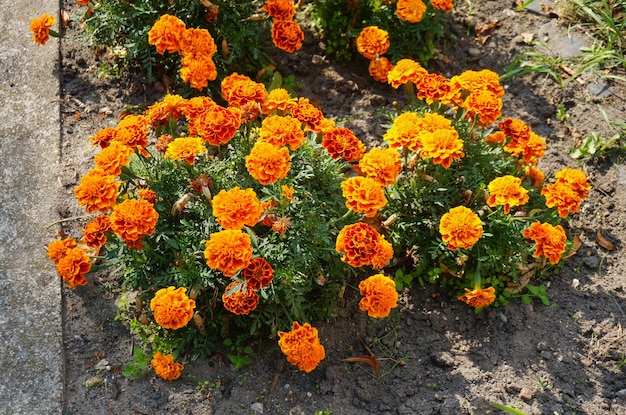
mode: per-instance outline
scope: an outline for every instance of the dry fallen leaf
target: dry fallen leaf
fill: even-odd
[[[363,355],[359,355],[361,356],[354,356],[349,358],[343,359],[342,360],[342,361],[349,362],[357,362],[364,363],[373,368],[376,376],[377,378],[380,377],[378,363],[375,357]]]
[[[68,26],[70,21],[70,17],[66,10],[62,10],[60,11],[61,17],[61,26],[64,30]]]
[[[602,247],[610,251],[614,250],[615,248],[614,244],[604,237],[601,231],[597,231],[596,238],[596,242]]]
[[[568,258],[576,254],[576,253],[582,244],[581,238],[580,235],[576,235],[573,240],[573,249],[568,252],[565,256],[565,258]]]
[[[527,44],[531,44],[534,38],[534,33],[522,33],[521,36],[523,42]]]
[[[479,44],[483,45],[490,39],[492,35],[494,30],[498,27],[502,26],[501,22],[497,22],[488,21],[488,22],[476,26],[476,39]]]

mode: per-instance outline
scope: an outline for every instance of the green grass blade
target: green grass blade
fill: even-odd
[[[524,412],[508,406],[496,403],[490,403],[491,406],[495,408],[505,412],[512,415],[528,415]]]

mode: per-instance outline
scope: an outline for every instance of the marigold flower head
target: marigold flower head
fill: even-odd
[[[292,116],[298,119],[307,129],[320,132],[321,126],[324,120],[324,116],[321,110],[320,110],[310,103],[308,98],[299,97],[296,106],[291,109]]]
[[[392,259],[394,254],[393,245],[385,239],[384,236],[381,236],[377,246],[376,251],[374,255],[371,260],[371,264],[372,268],[377,269],[381,269],[387,266]]]
[[[374,258],[381,253],[381,248],[385,249],[387,246],[381,246],[382,237],[373,227],[363,222],[347,225],[339,232],[336,241],[336,251],[343,254],[342,261],[356,268],[366,265],[371,265]]]
[[[182,109],[186,106],[187,100],[179,95],[171,94],[167,94],[162,100],[155,103],[146,110],[145,115],[150,125],[154,126],[167,124],[171,118],[178,119],[183,115]]]
[[[398,175],[401,171],[402,167],[400,155],[395,148],[388,148],[384,149],[378,148],[374,148],[362,156],[358,166],[362,174],[377,181],[382,186],[386,186],[395,183]]]
[[[291,165],[291,159],[287,147],[278,147],[263,141],[257,141],[254,145],[249,155],[245,157],[246,163],[246,167],[250,175],[263,185],[276,182],[278,180],[286,177]]]
[[[426,74],[417,81],[416,85],[418,89],[417,97],[422,100],[428,103],[429,105],[436,101],[438,101],[444,104],[448,104],[452,103],[454,98],[456,97],[457,91],[452,89],[451,85],[448,79],[438,74]]]
[[[166,52],[175,53],[180,51],[180,42],[186,29],[185,23],[175,16],[164,14],[156,21],[148,33],[148,43],[156,47],[158,53],[162,55]]]
[[[157,193],[152,190],[148,187],[143,187],[145,188],[138,189],[136,193],[139,198],[148,202],[153,205],[158,201],[158,197]]]
[[[225,289],[225,291],[222,297],[224,308],[234,314],[241,315],[248,315],[250,312],[255,310],[259,302],[259,296],[256,291],[249,287],[244,287],[244,284],[238,281],[232,281]]]
[[[420,139],[420,134],[422,131],[418,125],[420,118],[417,113],[408,111],[401,114],[394,120],[391,128],[384,134],[383,139],[393,148],[407,147],[412,151],[416,152],[420,150],[422,146]]]
[[[535,259],[541,256],[548,258],[551,264],[557,264],[560,260],[566,248],[566,233],[561,225],[554,226],[549,223],[534,222],[530,227],[524,230],[522,234],[525,238],[532,239],[536,244],[534,255]]]
[[[280,111],[284,113],[291,110],[296,104],[296,99],[290,97],[289,93],[286,89],[282,88],[276,88],[268,93],[262,106],[262,110],[263,114],[267,115],[271,114],[276,111]]]
[[[146,235],[153,235],[159,215],[151,203],[143,199],[128,199],[114,207],[110,216],[111,226],[111,230],[125,242],[135,242],[139,241]]]
[[[310,372],[318,366],[319,362],[325,358],[325,350],[319,339],[317,329],[312,327],[308,322],[301,326],[297,322],[293,322],[293,327],[291,331],[287,332],[278,332],[279,339],[278,344],[282,352],[286,355],[287,361],[293,365],[298,367],[298,369],[306,372]]]
[[[108,147],[102,149],[94,158],[95,167],[102,169],[107,174],[114,176],[119,176],[121,172],[121,168],[130,162],[130,158],[134,153],[133,149],[117,141],[112,141]]]
[[[458,133],[453,129],[438,129],[431,133],[421,135],[420,140],[422,144],[422,150],[420,154],[423,159],[432,159],[433,164],[441,164],[445,169],[449,168],[454,158],[458,160],[464,157],[463,146],[463,142],[459,137]]]
[[[222,271],[225,276],[230,277],[234,276],[238,271],[248,266],[252,258],[251,237],[240,230],[224,230],[211,234],[206,244],[204,255],[207,264],[210,268]]]
[[[396,6],[396,10],[395,14],[401,19],[410,23],[418,23],[422,21],[424,14],[426,10],[426,4],[421,0],[398,0]]]
[[[99,130],[96,134],[89,139],[89,140],[94,146],[98,145],[102,148],[106,148],[110,143],[113,140],[116,129],[112,127],[104,128]]]
[[[509,213],[512,206],[518,206],[523,205],[528,202],[529,198],[528,191],[521,186],[521,179],[510,175],[506,175],[495,179],[489,183],[488,188],[490,195],[487,201],[487,205],[491,207],[499,206],[503,206],[505,215]]]
[[[103,215],[99,215],[94,219],[88,223],[87,223],[82,232],[84,236],[83,240],[89,248],[100,248],[107,242],[106,233],[111,231],[111,224],[109,216]]]
[[[397,89],[400,86],[410,82],[415,84],[419,83],[422,78],[428,74],[427,70],[422,67],[419,63],[411,59],[400,59],[388,74],[388,82],[392,87]]]
[[[491,304],[495,301],[496,297],[495,292],[495,287],[490,287],[483,289],[478,287],[473,290],[469,290],[468,288],[465,288],[465,294],[461,295],[458,299],[464,302],[470,306],[474,308],[479,309]]]
[[[50,29],[56,20],[53,16],[46,13],[44,13],[40,18],[36,18],[32,20],[30,26],[30,30],[34,33],[32,38],[37,44],[44,45],[49,39]]]
[[[529,126],[521,120],[508,118],[505,118],[502,122],[498,123],[498,127],[502,130],[502,135],[509,140],[504,147],[505,151],[512,154],[515,158],[522,156],[523,160],[526,165],[533,165],[537,164],[539,158],[543,157],[546,147],[546,141],[530,130]]]
[[[61,257],[56,264],[57,272],[67,284],[70,289],[75,289],[76,286],[87,284],[86,275],[91,270],[91,263],[89,258],[84,249],[75,247],[66,251],[64,256]]]
[[[199,96],[190,98],[180,105],[180,109],[187,119],[190,122],[194,120],[214,106],[217,105],[213,99],[207,96]],[[189,135],[197,135],[194,130],[193,132],[190,127]]]
[[[465,206],[459,206],[449,210],[449,212],[443,215],[440,222],[439,230],[442,236],[442,240],[446,243],[449,249],[454,251],[460,248],[469,249],[481,238],[483,231],[482,225],[479,216]]]
[[[156,352],[151,360],[151,364],[156,374],[160,377],[165,380],[171,381],[175,380],[179,378],[184,367],[181,363],[174,362],[173,356],[170,354],[164,355],[160,352]]]
[[[501,98],[487,90],[480,90],[470,94],[466,99],[461,106],[468,112],[468,116],[472,118],[477,118],[478,124],[482,126],[489,126],[496,122],[501,115],[501,111],[503,103]]]
[[[180,40],[180,53],[185,57],[192,57],[197,59],[204,58],[210,58],[217,52],[217,47],[212,36],[208,30],[199,28],[190,28],[185,30]]]
[[[384,54],[388,49],[390,45],[389,35],[388,32],[376,26],[368,26],[361,31],[356,40],[357,51],[367,59],[373,60],[378,56]]]
[[[241,189],[237,186],[229,190],[221,190],[212,200],[213,215],[216,217],[216,221],[225,229],[243,229],[245,225],[252,226],[256,225],[259,220],[262,213],[262,208],[255,192],[252,188]]]
[[[105,212],[110,211],[117,200],[120,182],[114,180],[116,176],[108,174],[101,169],[97,168],[91,170],[86,174],[82,178],[79,185],[74,190],[74,194],[80,206],[85,206],[87,214],[97,211]]]
[[[581,170],[569,168],[565,168],[556,173],[555,178],[557,183],[561,183],[568,184],[577,194],[581,199],[586,198],[591,188],[587,180],[586,174]]]
[[[367,278],[359,283],[360,294],[364,297],[360,300],[359,307],[362,311],[367,311],[369,317],[380,318],[387,317],[390,313],[391,309],[397,307],[398,295],[395,282],[390,278],[382,274],[377,274]]]
[[[453,89],[459,89],[469,93],[481,90],[485,90],[490,92],[500,99],[504,94],[504,88],[500,83],[498,74],[488,69],[478,71],[468,70],[459,75],[453,76],[450,81],[452,85]]]
[[[259,140],[265,141],[278,147],[289,145],[290,149],[294,151],[301,147],[305,140],[305,135],[302,128],[302,124],[297,118],[275,115],[265,118],[262,123],[259,133]]]
[[[389,72],[393,69],[393,65],[387,58],[383,57],[379,57],[370,60],[368,68],[369,75],[375,80],[379,82],[386,83],[388,82],[388,76]]]
[[[543,157],[546,149],[546,140],[535,133],[531,131],[530,133],[529,140],[527,141],[522,153],[523,157],[523,160],[526,165],[536,165],[539,159]]]
[[[266,0],[264,6],[263,4],[262,10],[268,13],[273,20],[292,20],[295,14],[295,5],[292,0]]]
[[[587,196],[591,186],[588,184],[586,176],[582,171],[574,169],[563,169],[555,175],[556,180],[554,184],[545,185],[540,193],[546,197],[546,207],[551,208],[556,207],[560,217],[566,218],[570,212],[574,213],[578,212],[582,200]]]
[[[431,5],[436,9],[444,11],[448,14],[450,12],[454,5],[452,0],[431,0]]]
[[[376,180],[366,177],[358,176],[346,179],[341,183],[342,193],[346,200],[345,204],[349,209],[359,213],[363,213],[366,217],[373,217],[377,211],[387,204],[387,200],[384,194],[383,188]]]
[[[300,26],[295,21],[279,20],[273,21],[271,33],[273,42],[275,46],[287,52],[292,53],[296,50],[298,50],[302,47],[302,43],[304,39],[304,33]]]
[[[193,316],[195,305],[195,301],[187,296],[185,287],[179,287],[169,286],[169,287],[158,290],[150,302],[150,308],[153,313],[155,321],[161,326],[167,329],[175,330],[186,326]]]
[[[247,77],[234,77],[231,82],[222,82],[222,94],[230,106],[241,108],[246,104],[252,102],[256,104],[259,108],[264,103],[268,93],[263,83],[256,82]]]
[[[56,264],[62,257],[66,256],[69,251],[77,246],[75,239],[71,238],[68,238],[60,240],[59,239],[55,240],[48,245],[47,252],[48,257]]]
[[[540,189],[543,183],[545,177],[543,172],[539,169],[535,167],[531,166],[527,166],[525,169],[525,177],[529,178],[533,187]]]
[[[188,83],[191,87],[200,91],[208,86],[208,82],[217,79],[217,69],[215,64],[211,57],[204,55],[196,56],[190,55],[184,57],[181,61],[180,76],[183,81]]]
[[[241,124],[241,113],[239,109],[230,107],[226,108],[217,105],[213,105],[204,112],[190,122],[190,134],[193,127],[194,134],[200,136],[203,140],[211,145],[218,146],[228,143],[236,134]]]
[[[246,282],[246,287],[251,290],[259,290],[260,288],[268,286],[271,282],[274,276],[274,271],[270,264],[263,258],[258,257],[252,259],[248,266],[245,267],[242,271],[241,276]]]
[[[149,129],[149,124],[146,117],[138,115],[128,115],[120,121],[114,133],[113,140],[121,143],[132,148],[139,147],[140,152],[147,144]]]
[[[213,181],[207,174],[203,174],[193,178],[190,182],[190,186],[193,191],[197,193],[204,193],[203,188],[211,188],[213,185]]]
[[[201,139],[200,137],[180,137],[175,139],[169,144],[163,157],[173,160],[184,160],[193,165],[195,156],[208,152]]]
[[[322,140],[322,146],[326,149],[333,159],[343,158],[349,162],[357,161],[364,155],[366,148],[364,144],[356,137],[352,131],[347,128],[335,128],[326,132]]]

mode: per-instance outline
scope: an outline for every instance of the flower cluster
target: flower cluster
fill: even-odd
[[[292,53],[302,47],[302,43],[304,39],[304,33],[299,25],[293,20],[295,13],[295,6],[292,0],[266,0],[262,10],[268,13],[272,20],[272,26],[271,33],[273,42],[275,46],[287,52]]]
[[[286,356],[289,363],[296,366],[301,370],[306,372],[310,372],[317,367],[321,360],[325,359],[325,350],[318,337],[318,330],[307,323],[302,326],[294,320],[292,330],[288,332],[278,332],[279,339],[278,344],[281,350]]]

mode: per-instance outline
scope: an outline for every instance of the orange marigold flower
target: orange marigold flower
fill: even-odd
[[[295,14],[295,4],[290,0],[266,0],[264,6],[263,4],[262,10],[268,13],[272,19],[277,20],[292,20]]]
[[[496,122],[501,115],[501,111],[503,103],[501,98],[487,90],[480,90],[470,94],[463,103],[462,106],[468,113],[469,117],[474,118],[478,117],[478,124],[482,126],[489,126]]]
[[[178,119],[183,115],[182,109],[186,104],[186,99],[179,95],[171,94],[167,94],[162,100],[153,104],[146,110],[145,115],[148,120],[149,124],[153,126],[167,124],[171,118]]]
[[[422,78],[428,74],[427,70],[422,67],[419,63],[411,59],[400,59],[388,74],[388,82],[392,87],[397,89],[400,86],[410,82],[415,84],[419,83]]]
[[[410,23],[418,23],[422,21],[424,14],[426,10],[426,4],[421,0],[398,0],[396,6],[396,10],[395,14],[401,19]]]
[[[360,300],[359,307],[362,311],[367,311],[369,317],[380,318],[387,317],[390,313],[391,309],[397,307],[398,294],[394,280],[382,274],[377,274],[367,278],[359,283],[360,294],[364,297]]]
[[[292,53],[296,50],[298,50],[302,47],[302,43],[304,39],[304,33],[299,25],[293,21],[278,20],[273,22],[271,33],[273,42],[275,46],[287,52]]]
[[[230,106],[241,108],[246,104],[252,102],[259,106],[263,104],[268,94],[264,84],[254,81],[249,78],[240,79],[232,83],[225,98]]]
[[[308,98],[300,97],[297,102],[297,105],[291,110],[292,116],[296,118],[308,129],[319,132],[322,124],[324,120],[324,116],[321,110],[320,110],[310,103]]]
[[[447,13],[449,13],[453,7],[454,6],[452,0],[431,0],[431,5],[436,9],[444,11]]]
[[[322,146],[326,149],[333,159],[343,158],[349,162],[358,161],[364,155],[366,148],[364,144],[356,137],[352,131],[347,128],[335,128],[325,132],[322,142]]]
[[[140,152],[147,144],[149,129],[148,119],[143,116],[129,115],[120,121],[114,133],[113,140],[122,143],[129,147],[134,148],[139,147]]]
[[[140,189],[136,192],[138,197],[141,199],[146,201],[153,205],[158,201],[158,197],[157,193],[152,190],[148,187],[145,187]]]
[[[63,257],[60,258],[56,264],[57,271],[62,278],[67,284],[70,289],[75,289],[76,286],[87,284],[86,275],[91,269],[91,265],[90,260],[84,249],[75,247],[68,250]]]
[[[180,42],[186,29],[185,23],[175,16],[164,14],[157,20],[148,33],[148,43],[156,47],[158,53],[163,55],[166,51],[171,53],[180,52]]]
[[[535,165],[539,162],[537,161],[544,156],[546,148],[546,140],[542,138],[535,133],[531,131],[529,138],[522,152],[523,160],[526,165]]]
[[[93,136],[89,140],[94,146],[98,145],[102,148],[106,148],[110,143],[113,139],[116,129],[112,127],[108,127],[110,128],[105,128],[101,129]]]
[[[111,230],[125,242],[135,242],[139,241],[146,235],[153,235],[159,215],[151,203],[143,199],[138,200],[132,199],[128,199],[114,207],[110,216],[111,226]]]
[[[291,110],[296,104],[296,99],[290,97],[289,93],[286,89],[282,88],[276,88],[268,93],[262,106],[263,114],[269,115],[275,111],[280,111],[284,113]]]
[[[117,141],[112,141],[108,147],[102,149],[94,158],[95,166],[103,170],[107,174],[115,176],[120,175],[122,167],[128,165],[130,158],[134,153],[133,149]]]
[[[386,246],[381,245],[382,237],[373,227],[363,222],[347,225],[339,232],[336,241],[336,251],[343,254],[342,261],[356,268],[366,265],[371,265],[374,258],[382,252],[387,250]]]
[[[371,260],[371,264],[372,268],[377,269],[381,269],[388,265],[392,258],[394,253],[392,244],[385,239],[382,235],[376,248],[376,251],[374,255]]]
[[[160,352],[156,352],[151,360],[151,364],[156,374],[160,377],[165,380],[171,381],[175,380],[179,378],[184,367],[182,364],[175,362],[171,354],[164,355]]]
[[[498,143],[503,143],[505,139],[510,139],[504,147],[504,150],[516,157],[522,156],[525,164],[529,165],[533,165],[537,164],[539,158],[543,157],[546,147],[545,140],[530,130],[526,123],[517,119],[505,118],[502,122],[498,123],[498,127],[502,130],[501,134],[497,136],[497,140],[502,140]],[[491,138],[491,141],[495,141],[496,138]]]
[[[583,171],[576,169],[566,168],[556,173],[555,178],[557,183],[565,183],[569,185],[578,195],[581,199],[586,198],[591,187],[588,182],[585,174]]]
[[[468,70],[459,75],[452,77],[450,81],[452,88],[456,90],[460,89],[470,93],[481,90],[485,90],[490,92],[498,97],[502,97],[504,94],[504,88],[500,83],[498,74],[490,70],[484,69],[485,70],[478,71]]]
[[[519,119],[506,118],[498,123],[498,128],[500,128],[506,137],[511,139],[513,141],[527,141],[530,135],[530,128],[524,121]]]
[[[440,129],[430,133],[421,135],[422,151],[420,154],[423,159],[431,158],[434,164],[441,164],[445,169],[449,168],[454,158],[458,160],[464,156],[463,147],[463,142],[459,137],[458,133],[453,129]]]
[[[287,147],[278,147],[264,141],[257,141],[254,145],[249,155],[245,157],[246,167],[250,175],[263,185],[276,182],[278,180],[286,177],[291,165],[291,159]]]
[[[217,77],[217,69],[215,64],[211,57],[206,55],[195,56],[190,55],[184,57],[181,61],[180,76],[183,81],[189,83],[191,87],[198,90],[202,90],[208,86],[208,81],[214,81]]]
[[[67,238],[62,240],[56,240],[52,242],[48,245],[47,252],[48,257],[56,264],[62,257],[66,256],[69,251],[77,246],[75,239],[71,238]]]
[[[449,212],[443,215],[440,222],[439,230],[442,236],[442,240],[446,243],[449,249],[454,251],[460,248],[469,249],[481,238],[483,231],[482,225],[479,216],[465,206],[459,206],[449,210]]]
[[[191,97],[179,106],[182,112],[190,122],[194,120],[214,106],[217,105],[214,100],[207,96]],[[195,131],[192,131],[190,125],[189,136],[197,135]]]
[[[380,57],[372,59],[371,58],[368,68],[369,75],[375,80],[379,82],[388,83],[388,75],[391,70],[393,70],[393,65],[387,58],[383,57]]]
[[[290,149],[293,151],[297,150],[305,141],[305,135],[302,129],[302,124],[297,118],[275,115],[265,118],[262,123],[259,133],[259,140],[265,141],[278,147],[289,145]]]
[[[88,5],[90,0],[77,0],[77,4],[81,6],[83,6]]]
[[[416,112],[404,112],[397,117],[393,122],[392,127],[384,134],[383,139],[393,148],[406,147],[415,152],[419,151],[422,146],[420,139],[420,134],[421,130],[418,125],[420,118]]]
[[[382,186],[386,186],[395,183],[398,175],[401,171],[402,167],[400,155],[396,149],[392,148],[380,149],[382,148],[373,148],[360,159],[358,166],[362,174],[377,181]]]
[[[358,176],[346,179],[341,183],[342,193],[346,199],[345,206],[356,212],[362,213],[368,217],[373,217],[377,211],[387,204],[387,200],[384,195],[383,187],[375,180],[367,177]]]
[[[211,34],[205,29],[195,28],[191,28],[185,30],[180,40],[180,53],[185,57],[192,57],[197,59],[204,58],[211,58],[217,50],[217,47]]]
[[[243,229],[245,225],[252,226],[257,224],[262,213],[262,208],[260,203],[254,190],[250,188],[245,189],[241,189],[237,186],[229,190],[221,190],[212,200],[213,215],[216,217],[216,221],[225,229]]]
[[[319,339],[317,329],[312,327],[308,322],[301,326],[294,320],[292,330],[288,332],[278,331],[279,340],[278,344],[282,352],[286,355],[287,361],[299,369],[308,373],[315,369],[318,365],[325,357],[325,350]]]
[[[173,137],[172,136],[168,134],[164,134],[164,135],[159,136],[155,144],[155,149],[161,153],[165,153],[169,144],[173,141]]]
[[[478,287],[473,290],[469,290],[468,288],[465,288],[465,294],[461,295],[458,299],[464,302],[470,306],[477,309],[482,308],[493,303],[496,298],[495,291],[495,287],[490,287],[483,289]]]
[[[30,30],[34,33],[32,38],[37,44],[44,45],[49,39],[50,29],[56,20],[53,16],[46,13],[44,13],[40,18],[36,18],[32,20],[30,26]]]
[[[194,165],[195,156],[208,152],[200,137],[180,137],[175,139],[169,144],[163,157],[175,160],[186,160],[189,164]]]
[[[222,271],[225,276],[230,277],[234,276],[238,271],[248,266],[252,258],[251,237],[240,230],[224,230],[219,232],[211,234],[209,239],[206,243],[206,248],[204,252],[204,256],[207,264],[210,268]]]
[[[530,227],[524,230],[522,234],[525,238],[532,239],[536,244],[534,255],[535,258],[542,256],[548,258],[551,264],[557,264],[560,260],[566,248],[566,233],[561,225],[554,226],[548,223],[533,222]]]
[[[231,94],[234,89],[235,89],[236,85],[242,82],[248,82],[253,80],[245,75],[234,72],[229,75],[225,77],[222,81],[220,85],[222,98],[226,101],[228,101]]]
[[[170,286],[158,290],[150,302],[150,308],[153,312],[155,321],[161,326],[167,329],[175,330],[186,326],[193,316],[195,305],[195,301],[187,296],[185,287],[178,287]]]
[[[487,205],[491,207],[500,206],[504,206],[504,213],[509,214],[511,206],[518,206],[523,205],[528,202],[529,198],[528,191],[521,186],[521,179],[510,175],[506,175],[495,179],[489,183],[488,188],[490,195],[487,201]]]
[[[270,264],[263,258],[258,257],[252,259],[248,266],[243,269],[241,275],[246,282],[246,287],[250,290],[257,290],[270,284],[274,276],[274,271]]]
[[[457,91],[452,89],[450,82],[444,76],[437,74],[427,74],[420,78],[416,83],[418,90],[417,97],[422,100],[426,101],[429,105],[436,101],[438,101],[444,104],[450,104],[455,96]]]
[[[236,134],[241,124],[241,113],[239,109],[235,108],[225,108],[218,105],[213,105],[201,114],[190,123],[190,132],[193,126],[195,134],[201,137],[203,141],[207,142],[211,145],[218,146],[228,143]]]
[[[531,166],[527,166],[525,169],[525,177],[529,178],[533,187],[540,189],[543,183],[545,177],[543,172],[539,169],[535,167]]]
[[[101,169],[97,168],[91,170],[83,176],[79,185],[74,190],[74,194],[80,206],[85,206],[87,214],[96,211],[106,212],[110,210],[115,203],[118,196],[120,182],[115,181],[115,176],[106,173]]]
[[[384,54],[388,49],[390,45],[389,35],[388,32],[376,26],[368,26],[361,31],[356,40],[357,51],[367,59],[373,60],[378,56]]]
[[[88,223],[87,223],[82,232],[84,236],[83,240],[89,248],[100,248],[107,242],[106,233],[111,231],[111,224],[109,216],[103,215],[99,215],[94,219]]]
[[[251,311],[255,310],[259,302],[259,296],[256,291],[249,287],[245,287],[240,281],[233,281],[225,288],[225,292],[222,296],[222,301],[225,309],[237,315],[248,315]]]
[[[545,185],[541,192],[546,198],[546,207],[551,208],[556,207],[560,217],[566,218],[570,212],[574,213],[578,212],[582,199],[586,198],[591,187],[587,181],[586,175],[582,171],[574,169],[563,169],[555,175],[556,180],[554,184]]]

